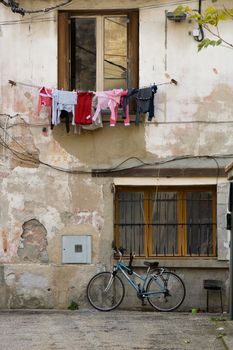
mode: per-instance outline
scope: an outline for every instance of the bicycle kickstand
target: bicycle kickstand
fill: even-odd
[[[142,306],[146,306],[147,304],[145,300],[145,297],[142,297],[141,300],[141,304]]]

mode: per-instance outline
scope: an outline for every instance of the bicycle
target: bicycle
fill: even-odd
[[[181,278],[173,272],[169,271],[162,267],[158,267],[159,263],[144,261],[144,265],[148,267],[146,274],[142,275],[134,271],[132,265],[134,255],[131,252],[130,257],[129,266],[122,259],[124,251],[123,247],[113,251],[119,255],[119,259],[110,272],[101,272],[92,277],[87,286],[87,298],[90,304],[96,309],[100,311],[110,311],[117,308],[123,301],[125,294],[125,287],[121,278],[117,275],[120,271],[124,276],[129,284],[135,289],[137,296],[141,301],[143,306],[145,303],[145,299],[147,299],[151,306],[158,311],[174,311],[183,303],[186,293],[185,285]],[[130,276],[134,276],[141,280],[141,283],[137,284]]]

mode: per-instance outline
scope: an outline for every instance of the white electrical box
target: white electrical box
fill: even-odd
[[[62,263],[67,264],[79,264],[77,263],[84,264],[90,264],[91,262],[91,236],[87,235],[83,236],[77,236],[79,235],[75,236],[62,236]]]
[[[193,37],[199,38],[198,37],[200,36],[200,32],[199,28],[194,28],[196,29],[193,29],[192,33]]]

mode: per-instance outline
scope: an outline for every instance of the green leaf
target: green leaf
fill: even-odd
[[[222,20],[223,21],[229,18],[229,14],[224,10],[220,10],[222,11],[219,11],[218,16],[218,20]]]
[[[210,6],[208,7],[207,7],[205,11],[205,15],[212,15],[210,16],[215,15],[217,14],[217,11],[215,7]]]
[[[175,16],[177,16],[183,13],[189,13],[193,12],[192,8],[188,7],[190,6],[184,6],[180,5],[178,6],[177,6],[175,10],[173,12]]]
[[[211,40],[208,38],[206,38],[202,40],[203,41],[199,43],[198,46],[198,53],[201,49],[206,48],[209,46],[212,46],[213,47],[221,45],[222,41],[221,39],[217,40]]]

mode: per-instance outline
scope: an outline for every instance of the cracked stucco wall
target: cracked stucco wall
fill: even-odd
[[[232,153],[232,116],[233,108],[232,53],[224,48],[211,49],[198,53],[196,43],[189,34],[193,27],[193,22],[174,23],[166,20],[165,11],[172,10],[174,5],[155,0],[144,1],[140,0],[75,1],[65,9],[97,9],[140,8],[140,64],[139,77],[141,86],[167,81],[171,78],[178,80],[178,86],[168,85],[160,86],[155,97],[156,118],[150,123],[143,123],[137,128],[132,124],[129,129],[119,125],[113,129],[107,125],[100,131],[66,135],[64,124],[51,131],[48,113],[45,109],[40,117],[36,116],[37,102],[37,88],[26,86],[9,87],[8,79],[38,86],[56,87],[57,83],[57,31],[56,12],[43,15],[49,21],[0,25],[0,72],[0,114],[21,114],[12,118],[0,115],[0,134],[10,146],[19,152],[28,152],[36,159],[35,163],[22,161],[4,148],[0,147],[0,307],[19,308],[51,308],[55,307],[66,308],[72,299],[85,306],[85,288],[89,279],[94,273],[108,268],[111,263],[111,242],[113,238],[113,195],[111,191],[112,178],[92,178],[90,174],[76,175],[54,169],[38,163],[38,159],[44,163],[64,169],[85,169],[113,167],[129,157],[135,156],[145,161],[163,159],[169,156],[195,155]],[[92,235],[92,265],[61,265],[61,240],[63,235]],[[225,209],[227,202],[227,181],[218,185],[218,258],[224,262],[228,257],[228,234],[224,226]],[[23,19],[0,5],[0,21]],[[47,6],[48,1],[23,1],[24,6],[37,8]],[[196,302],[203,297],[196,290],[190,302]],[[221,31],[228,36],[230,26],[226,21]],[[195,278],[195,271],[186,279],[188,284]],[[202,6],[207,6],[212,1],[206,1]],[[208,270],[205,276],[209,276],[212,270]],[[227,279],[225,267],[223,274]],[[219,7],[224,1],[218,1]],[[213,276],[217,270],[212,269]]]

